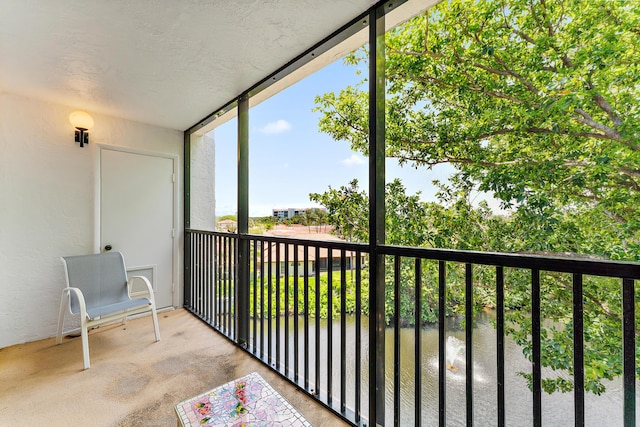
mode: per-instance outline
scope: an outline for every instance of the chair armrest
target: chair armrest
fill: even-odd
[[[128,291],[129,296],[131,297],[133,285],[134,281],[142,281],[145,286],[148,297],[155,307],[154,294],[152,286],[150,282],[146,277],[142,276],[133,276],[129,278],[127,283]],[[144,292],[143,290],[139,292]],[[138,292],[133,292],[136,293]]]
[[[63,289],[63,297],[66,295],[69,299],[69,309],[71,312],[71,293],[74,293],[77,299],[79,308],[80,310],[80,314],[83,318],[87,316],[86,307],[86,303],[82,292],[79,288],[71,287],[67,287]]]

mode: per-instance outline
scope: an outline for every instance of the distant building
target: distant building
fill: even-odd
[[[304,215],[307,210],[325,210],[322,208],[317,208],[294,208],[276,209],[272,209],[272,217],[280,219],[288,219],[298,215]]]

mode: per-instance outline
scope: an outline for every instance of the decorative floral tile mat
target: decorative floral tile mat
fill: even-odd
[[[176,405],[175,410],[179,421],[183,426],[250,427],[311,427],[310,423],[257,373],[253,373],[227,383],[212,390],[184,401]]]

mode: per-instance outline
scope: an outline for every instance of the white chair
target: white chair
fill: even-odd
[[[127,316],[151,311],[157,342],[160,338],[153,290],[147,277],[137,276],[127,279],[125,264],[122,254],[118,251],[99,254],[62,257],[66,275],[67,286],[62,292],[57,334],[56,344],[60,344],[62,340],[65,313],[80,315],[84,365],[84,369],[88,369],[90,365],[88,342],[88,329],[94,327],[119,320],[126,322]],[[141,280],[146,286],[148,293],[146,297],[131,298],[132,283],[137,280]]]

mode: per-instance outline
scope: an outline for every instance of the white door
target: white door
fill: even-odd
[[[158,308],[173,306],[174,248],[174,159],[165,157],[102,148],[100,152],[100,168],[101,174],[100,187],[100,233],[101,251],[112,250],[123,253],[129,275],[143,275],[150,279],[155,293],[155,300]]]

